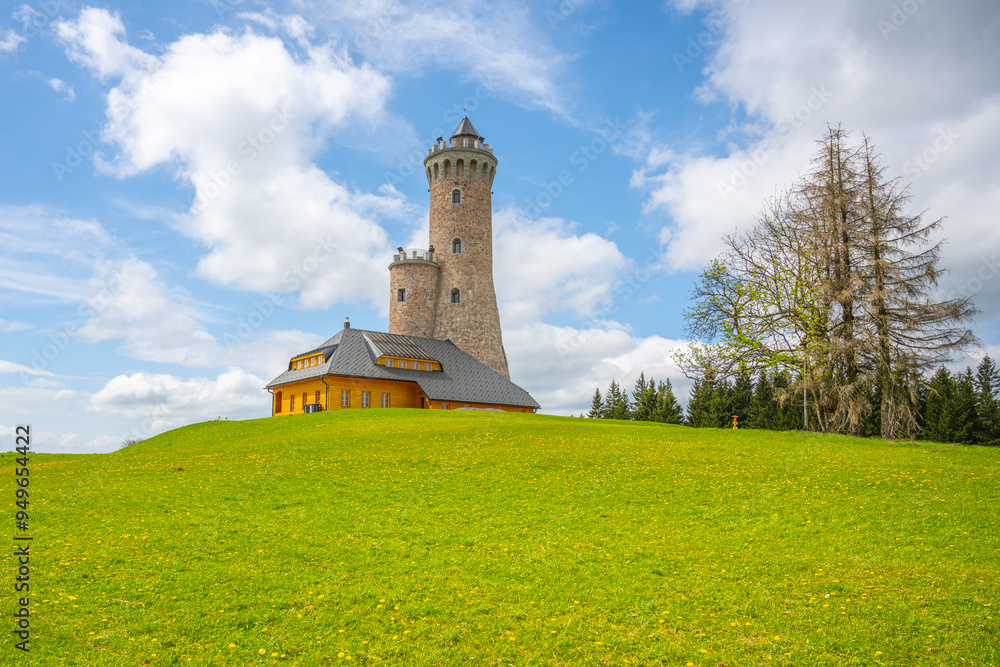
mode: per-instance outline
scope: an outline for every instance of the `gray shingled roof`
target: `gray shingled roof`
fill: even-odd
[[[539,404],[524,390],[461,350],[451,340],[446,341],[346,328],[321,345],[316,351],[333,348],[322,364],[301,370],[287,370],[269,383],[266,389],[303,380],[335,375],[416,382],[425,395],[432,400],[491,404],[538,408]],[[387,354],[434,360],[441,364],[442,371],[421,371],[376,365],[377,351]],[[387,349],[406,349],[408,353],[387,352]],[[373,351],[372,342],[378,348]]]
[[[477,131],[467,116],[465,116],[451,137],[453,138],[457,136],[470,135],[482,139]]]
[[[406,336],[377,332],[365,332],[365,336],[374,348],[375,357],[384,355],[417,359],[427,359],[426,352],[409,340]]]

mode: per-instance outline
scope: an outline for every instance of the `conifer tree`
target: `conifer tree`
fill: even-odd
[[[627,393],[622,391],[616,380],[613,380],[605,396],[605,403],[604,412],[605,418],[624,420],[629,420],[631,417],[631,405]]]
[[[955,400],[955,385],[950,373],[943,365],[937,371],[928,384],[924,405],[922,436],[925,439],[940,442],[948,442],[952,441],[951,423]]]
[[[600,390],[601,389],[597,388],[594,395],[591,408],[586,417],[597,419],[604,418],[604,414],[605,408]]]
[[[709,367],[702,378],[696,379],[689,402],[686,423],[692,426],[702,428],[706,427],[717,428],[723,427],[728,419],[727,401],[728,385],[724,382],[717,382],[713,368]]]
[[[740,428],[754,428],[751,417],[751,406],[754,388],[751,376],[745,369],[741,369],[737,375],[731,389],[728,404],[729,415],[736,415],[739,419]]]
[[[660,423],[679,424],[683,422],[683,411],[674,394],[671,382],[669,379],[664,382],[659,382],[656,389],[655,396],[655,408],[653,414],[652,420]],[[652,385],[652,378],[649,383]]]
[[[993,446],[1000,446],[1000,373],[991,357],[986,355],[978,366],[975,379],[976,405],[980,429],[975,439],[978,444]]]
[[[748,427],[756,429],[778,430],[778,421],[777,417],[778,403],[775,397],[774,386],[766,373],[763,372],[754,389],[747,415]]]
[[[652,377],[647,385],[645,378],[644,372],[642,372],[634,387],[632,394],[634,405],[632,412],[632,419],[638,421],[652,421],[656,406],[656,389]]]
[[[971,444],[977,441],[977,434],[981,431],[980,423],[976,408],[976,395],[975,378],[970,367],[955,380],[955,402],[952,412],[950,421],[952,436],[952,441],[965,444]]]

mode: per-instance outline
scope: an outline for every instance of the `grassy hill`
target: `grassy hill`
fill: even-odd
[[[333,665],[524,665],[996,665],[1000,656],[1000,533],[997,522],[1000,451],[923,443],[887,443],[811,434],[728,431],[514,414],[395,410],[356,410],[241,422],[212,422],[183,427],[110,455],[34,455],[32,461],[33,582],[32,665]],[[12,628],[14,566],[4,558],[4,615]],[[2,498],[13,509],[13,455],[3,455]],[[13,655],[7,628],[1,655]]]

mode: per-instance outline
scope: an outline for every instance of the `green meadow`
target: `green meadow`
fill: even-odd
[[[31,460],[32,640],[29,657],[13,650],[14,562],[3,560],[4,655],[30,665],[753,665],[996,665],[1000,659],[1000,490],[1000,450],[929,443],[899,443],[812,434],[698,429],[656,424],[512,414],[399,410],[350,410],[256,421],[195,423],[108,455],[33,455]],[[14,534],[14,453],[3,454],[1,491]]]

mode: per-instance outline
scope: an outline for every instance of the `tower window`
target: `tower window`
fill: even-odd
[[[461,239],[457,238],[452,240],[452,254],[460,254],[462,251],[462,243]]]
[[[452,192],[452,204],[461,204],[461,191],[457,189]]]
[[[405,302],[406,300],[406,292],[405,288],[402,288],[397,290],[397,300],[400,302]]]
[[[461,303],[460,291],[458,288],[454,288],[451,293],[451,302],[455,304]]]

